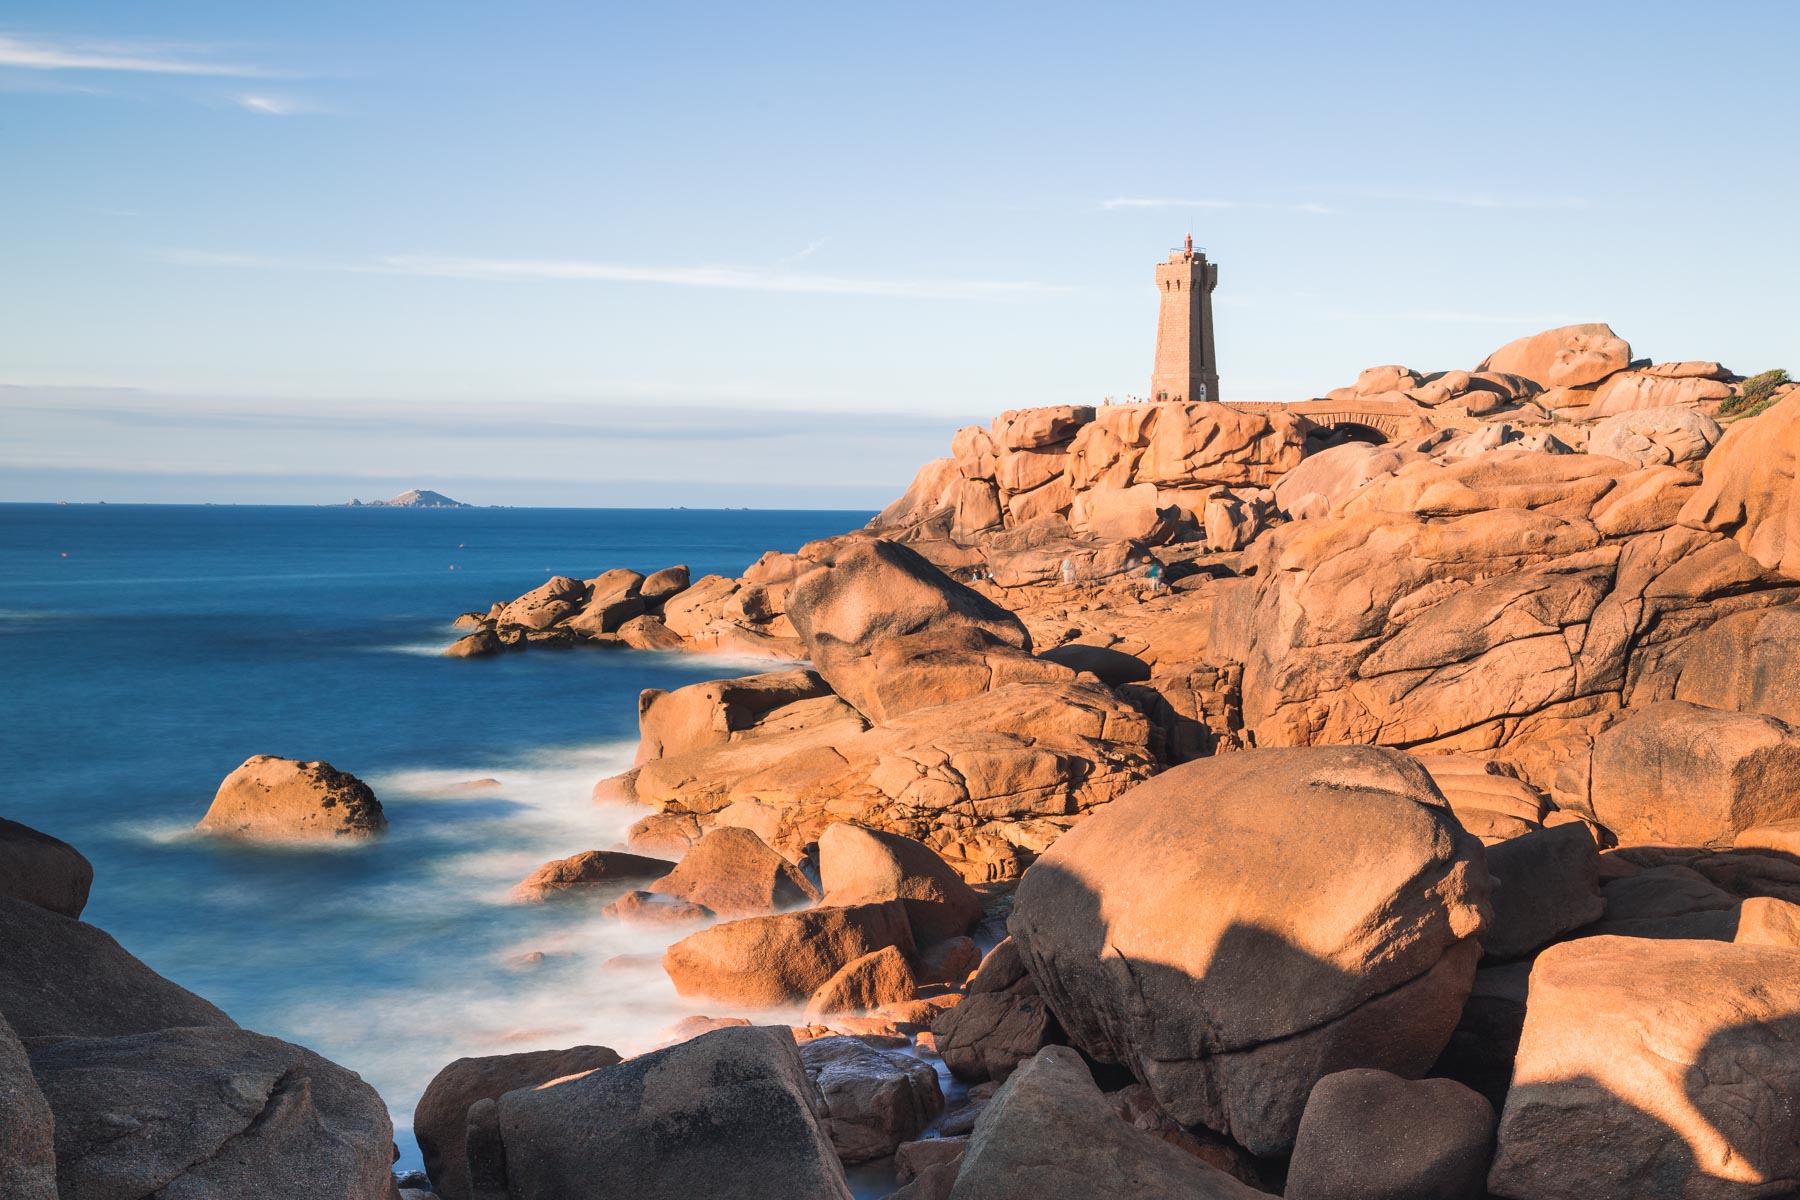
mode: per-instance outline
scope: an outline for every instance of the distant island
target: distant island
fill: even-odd
[[[346,506],[355,507],[402,507],[425,508],[460,508],[473,506],[450,498],[436,491],[419,489],[412,489],[386,501],[379,500],[364,502],[353,498]]]

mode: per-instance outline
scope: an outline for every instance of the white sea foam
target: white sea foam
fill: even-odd
[[[194,831],[194,821],[138,819],[119,823],[113,827],[116,833],[127,839],[163,846],[198,840],[203,836]]]
[[[444,640],[427,642],[407,643],[369,647],[367,652],[381,654],[395,654],[430,657],[439,657],[458,639],[453,635]]]
[[[152,819],[120,821],[111,827],[116,834],[126,839],[167,847],[185,844],[211,846],[224,853],[245,854],[282,854],[353,853],[372,849],[375,843],[363,838],[307,838],[242,840],[219,836],[197,829],[196,824],[204,812],[198,810],[193,820]]]
[[[91,614],[52,610],[10,609],[0,609],[0,623],[16,623],[20,624],[49,622],[64,620],[78,620]]]
[[[644,652],[664,658],[672,664],[687,667],[698,665],[720,671],[723,678],[739,674],[757,674],[772,671],[814,668],[811,660],[741,652],[672,650]]]
[[[389,822],[394,830],[413,824],[417,836],[449,840],[434,846],[431,873],[435,880],[489,903],[503,902],[514,884],[545,861],[583,851],[622,847],[630,827],[646,810],[627,806],[594,804],[591,794],[594,782],[629,769],[636,743],[619,742],[565,750],[536,752],[509,763],[472,772],[442,769],[396,772],[370,779],[371,786],[393,809]],[[418,825],[406,820],[408,809],[445,805],[500,805],[489,819],[459,820],[439,829],[423,811]],[[497,780],[496,786],[473,789],[465,785],[481,777]]]
[[[309,990],[258,1015],[258,1026],[311,1047],[362,1074],[390,1105],[406,1166],[418,1163],[410,1134],[412,1108],[435,1073],[454,1058],[597,1043],[629,1056],[664,1042],[669,1025],[690,1014],[738,1015],[724,1007],[684,1000],[659,966],[661,954],[689,928],[627,926],[605,918],[594,901],[532,906],[511,903],[508,894],[516,883],[548,859],[618,845],[644,809],[592,803],[593,782],[629,768],[636,743],[621,741],[541,750],[471,767],[416,768],[373,773],[365,778],[388,811],[390,826],[372,870],[349,887],[319,889],[306,897],[306,923],[340,928],[345,935],[390,940],[379,948],[397,965],[391,984],[371,980],[339,996]],[[242,910],[264,902],[255,888],[231,886],[229,895],[208,895],[206,904]],[[164,822],[134,826],[138,835],[169,842],[194,837],[187,825]],[[271,969],[292,952],[273,940],[242,952],[270,954]],[[800,1020],[797,1013],[757,1014],[759,1020]],[[396,854],[408,869],[381,876]]]
[[[404,1138],[413,1105],[434,1073],[452,1058],[595,1043],[634,1054],[658,1044],[663,1030],[683,1016],[707,1010],[681,999],[655,960],[687,930],[638,929],[605,919],[595,903],[522,907],[508,903],[511,887],[548,859],[619,844],[642,809],[593,804],[593,782],[629,767],[636,743],[619,742],[534,752],[472,769],[422,768],[375,774],[368,781],[390,812],[390,839],[412,838],[426,859],[426,879],[360,889],[357,903],[404,910],[430,909],[458,924],[504,920],[509,931],[495,949],[486,944],[473,961],[450,939],[441,947],[409,946],[408,955],[431,954],[442,962],[424,986],[359,994],[354,1015],[308,1003],[283,1014],[284,1025],[301,1041],[332,1049],[379,1088]],[[498,803],[492,815],[433,822],[431,810]],[[482,778],[498,781],[494,786],[468,787]]]

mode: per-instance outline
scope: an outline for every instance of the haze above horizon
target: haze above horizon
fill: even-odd
[[[479,11],[420,5],[19,2],[0,21],[0,500],[332,502],[426,486],[476,504],[880,506],[963,425],[1021,405],[1095,402],[1147,392],[1156,307],[1151,268],[1190,229],[1221,268],[1215,313],[1224,398],[1287,401],[1323,393],[1376,362],[1465,369],[1510,338],[1571,321],[1609,321],[1643,357],[1717,359],[1742,372],[1795,365],[1797,115],[1787,74],[1758,55],[1800,35],[1800,9],[1782,3],[1517,5],[1502,13],[1434,5],[825,7],[519,5]]]

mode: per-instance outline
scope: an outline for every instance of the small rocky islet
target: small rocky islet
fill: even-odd
[[[420,1100],[414,1125],[429,1177],[395,1181],[388,1108],[360,1078],[302,1048],[245,1030],[78,920],[93,873],[77,850],[20,825],[0,824],[0,1195],[540,1199],[586,1196],[843,1198],[873,1168],[906,1200],[1227,1197],[1597,1200],[1778,1197],[1800,1190],[1800,406],[1778,372],[1743,378],[1712,362],[1650,363],[1603,324],[1521,338],[1466,372],[1377,367],[1320,399],[1283,407],[1186,401],[1019,410],[967,430],[865,529],[762,558],[740,578],[616,570],[546,584],[460,621],[459,658],[546,647],[753,652],[771,659],[768,673],[642,694],[636,764],[595,786],[594,803],[641,809],[626,846],[576,847],[519,883],[515,903],[581,905],[667,936],[661,969],[712,1014],[673,1026],[667,1045],[632,1057],[587,1045],[447,1063]],[[257,756],[224,783],[201,832],[228,838],[378,837],[386,822],[369,788],[331,766]]]

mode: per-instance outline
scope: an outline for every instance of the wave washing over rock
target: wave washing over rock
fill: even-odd
[[[1376,367],[1322,398],[1284,406],[1178,402],[1018,410],[968,430],[867,528],[764,557],[738,579],[668,570],[563,577],[463,618],[455,656],[616,647],[761,656],[770,671],[642,694],[636,761],[593,791],[630,834],[521,873],[517,904],[588,909],[664,949],[632,966],[664,975],[691,1013],[648,1046],[591,1044],[458,1059],[425,1088],[414,1126],[430,1177],[402,1183],[469,1200],[635,1197],[1414,1197],[1529,1200],[1779,1196],[1800,1184],[1800,400],[1774,375],[1743,380],[1715,363],[1650,364],[1604,324],[1521,338],[1466,372]],[[244,1031],[77,920],[90,877],[74,849],[9,825],[1,829],[0,1078],[3,1194],[230,1195],[241,1179],[283,1180],[282,1195],[392,1197],[386,1108],[360,1079],[300,1048]],[[336,777],[287,817],[318,826],[317,806],[366,786]],[[233,829],[258,823],[241,779],[230,789]]]

